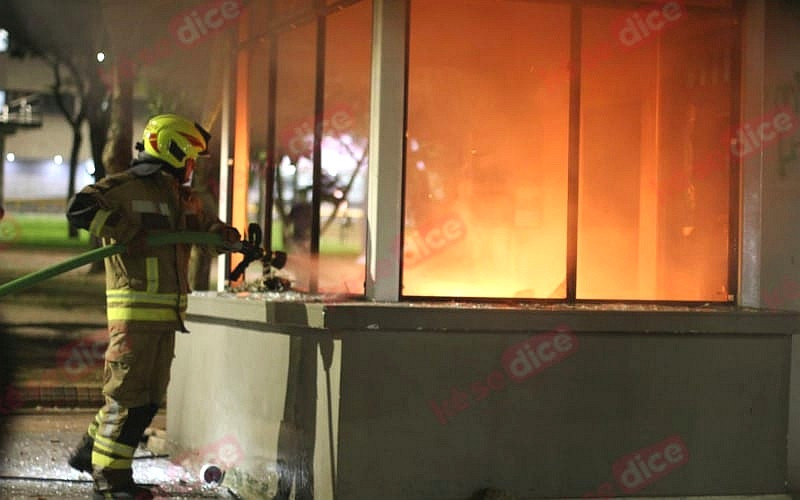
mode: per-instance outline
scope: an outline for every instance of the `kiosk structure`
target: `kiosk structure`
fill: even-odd
[[[187,336],[179,335],[168,398],[168,434],[184,449],[204,450],[226,443],[226,482],[254,497],[344,499],[468,498],[493,489],[520,499],[631,496],[670,497],[781,494],[797,491],[800,479],[798,318],[796,217],[800,196],[796,94],[800,13],[780,1],[686,0],[682,2],[365,0],[306,2],[296,10],[257,1],[239,20],[237,51],[228,68],[223,103],[223,158],[227,219],[247,220],[248,173],[255,160],[265,165],[261,205],[265,229],[281,223],[294,292],[268,290],[197,292],[189,298]],[[346,215],[359,248],[349,259],[330,250],[331,226]],[[281,246],[267,236],[268,250]]]

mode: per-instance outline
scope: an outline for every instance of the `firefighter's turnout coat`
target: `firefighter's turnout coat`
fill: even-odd
[[[222,232],[226,224],[204,212],[201,201],[193,195],[190,188],[180,185],[172,174],[162,169],[160,163],[137,163],[125,172],[107,177],[95,184],[88,186],[75,196],[68,207],[67,217],[74,225],[88,230],[107,244],[128,243],[142,230],[150,234],[180,231]],[[110,328],[121,327],[126,330],[134,329],[185,330],[183,323],[189,289],[187,274],[191,245],[179,244],[149,247],[144,255],[117,254],[105,259],[106,272],[107,314]]]

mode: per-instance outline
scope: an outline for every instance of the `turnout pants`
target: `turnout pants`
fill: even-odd
[[[150,424],[166,394],[172,360],[174,356],[174,330],[133,328],[128,325],[116,325],[112,323],[109,328],[110,340],[105,356],[103,394],[105,398],[105,404],[96,415],[88,430],[88,434],[94,441],[92,453],[93,476],[98,490],[117,489],[132,485],[132,459],[143,432]]]

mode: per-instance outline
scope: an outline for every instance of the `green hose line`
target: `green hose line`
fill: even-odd
[[[95,249],[55,265],[18,278],[0,286],[0,297],[26,289],[40,282],[63,273],[90,263],[125,251],[126,246],[122,244],[116,244]],[[175,232],[147,236],[147,242],[149,246],[158,246],[178,244],[195,244],[223,246],[223,238],[218,234],[199,232]]]

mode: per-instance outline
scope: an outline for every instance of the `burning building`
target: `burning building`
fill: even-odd
[[[418,0],[250,2],[236,21],[236,50],[223,70],[222,214],[242,229],[253,220],[264,224],[267,248],[288,251],[286,274],[295,291],[277,292],[245,284],[232,291],[195,293],[189,300],[188,336],[179,336],[168,405],[168,432],[184,446],[198,448],[231,432],[242,448],[229,480],[283,498],[293,487],[298,498],[464,498],[489,487],[523,498],[631,495],[678,496],[794,492],[800,482],[796,331],[797,238],[792,233],[798,189],[798,71],[800,10],[791,2],[747,0],[608,1]],[[235,261],[220,265],[220,284]]]

